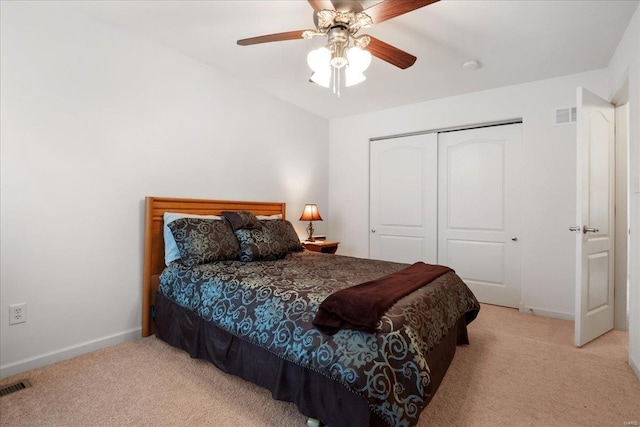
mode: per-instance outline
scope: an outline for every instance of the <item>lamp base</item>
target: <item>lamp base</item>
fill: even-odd
[[[315,239],[313,236],[314,229],[311,221],[310,220],[309,224],[306,229],[308,236],[307,241],[313,242]]]

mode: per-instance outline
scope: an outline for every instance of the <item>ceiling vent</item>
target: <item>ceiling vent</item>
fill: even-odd
[[[575,123],[577,118],[577,111],[576,107],[567,107],[565,108],[559,108],[554,110],[553,123],[555,125],[563,125],[568,124]]]

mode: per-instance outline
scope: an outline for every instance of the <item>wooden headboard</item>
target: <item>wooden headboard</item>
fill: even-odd
[[[203,215],[218,215],[223,211],[235,211],[246,210],[258,215],[268,215],[281,214],[285,219],[285,203],[277,202],[229,201],[169,198],[145,197],[144,257],[143,276],[142,315],[142,336],[145,337],[155,333],[155,325],[151,317],[151,308],[155,301],[155,297],[159,284],[159,277],[165,266],[164,257],[163,216],[164,212],[174,212]]]

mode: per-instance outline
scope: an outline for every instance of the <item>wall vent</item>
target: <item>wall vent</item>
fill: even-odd
[[[575,123],[577,118],[577,111],[576,107],[567,107],[565,108],[559,108],[554,110],[553,123],[555,125],[562,125],[566,124]]]
[[[27,380],[23,380],[16,383],[10,384],[6,386],[0,388],[0,397],[2,397],[27,388],[32,387],[29,381]]]

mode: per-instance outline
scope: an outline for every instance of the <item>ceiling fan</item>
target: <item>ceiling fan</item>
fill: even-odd
[[[314,10],[313,18],[316,29],[292,31],[260,36],[238,40],[237,44],[243,46],[279,41],[302,39],[310,39],[320,36],[326,36],[328,41],[327,45],[308,54],[307,61],[313,72],[310,80],[327,88],[333,83],[333,91],[339,95],[341,80],[344,76],[347,87],[365,80],[363,72],[369,65],[372,55],[402,69],[406,69],[415,63],[416,57],[402,50],[369,35],[355,36],[361,28],[367,28],[436,2],[440,0],[384,0],[365,9],[358,0],[307,0]]]

